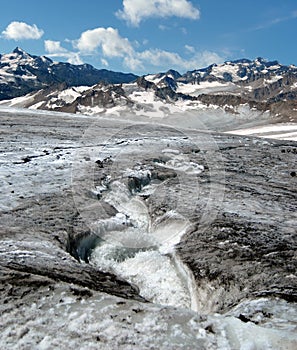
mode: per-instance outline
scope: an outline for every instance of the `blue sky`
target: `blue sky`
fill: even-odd
[[[182,72],[204,67],[210,64],[241,58],[255,58],[260,56],[270,60],[276,60],[284,64],[297,64],[297,0],[291,0],[158,0],[0,0],[0,41],[1,53],[9,53],[17,46],[32,54],[49,56],[54,60],[75,63],[90,63],[96,67],[119,71],[132,72],[139,74],[164,71],[172,68]]]

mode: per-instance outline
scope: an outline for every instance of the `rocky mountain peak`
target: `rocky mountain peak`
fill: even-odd
[[[16,58],[23,59],[30,59],[35,58],[21,48],[20,47],[16,47],[12,52],[12,54],[14,54],[18,57]]]
[[[13,53],[20,55],[27,55],[29,54],[22,49],[23,48],[17,47],[13,50]]]
[[[5,100],[24,95],[31,92],[46,88],[50,86],[64,82],[69,86],[77,86],[84,85],[91,86],[103,81],[114,84],[123,83],[127,83],[136,80],[137,75],[110,71],[104,69],[100,70],[88,64],[80,65],[75,65],[68,63],[58,62],[54,62],[50,59],[44,56],[38,56],[30,55],[20,47],[16,47],[11,54],[0,55],[0,100]]]
[[[171,78],[173,79],[177,79],[181,77],[181,75],[178,71],[171,69],[169,70],[165,73],[166,76]]]
[[[267,60],[261,57],[257,57],[254,62],[264,63],[264,65],[267,61]]]

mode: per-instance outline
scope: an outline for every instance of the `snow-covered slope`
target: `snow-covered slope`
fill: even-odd
[[[182,126],[184,118],[188,121],[186,127],[204,128],[220,131],[232,131],[238,129],[247,129],[260,126],[289,123],[293,124],[297,122],[297,67],[280,65],[277,61],[268,62],[260,57],[253,61],[245,59],[225,63],[218,65],[214,64],[206,68],[192,71],[182,75],[173,70],[162,73],[146,75],[132,82],[118,84],[102,83],[89,86],[92,80],[88,74],[84,77],[85,84],[80,86],[71,86],[67,83],[58,83],[48,87],[47,82],[43,82],[44,88],[16,98],[1,101],[0,104],[8,106],[50,110],[99,116],[107,115],[112,118],[122,118],[134,120],[173,120],[175,124],[179,119]],[[2,55],[1,62],[0,77],[13,87],[17,78],[27,82],[25,86],[30,82],[30,90],[37,90],[42,79],[36,77],[36,71],[43,75],[50,73],[57,77],[56,71],[58,66],[60,77],[67,73],[71,79],[79,71],[82,76],[85,68],[91,70],[89,66],[73,66],[62,64],[56,64],[44,57],[32,56],[17,48],[11,55]],[[261,133],[271,137],[280,133]],[[284,135],[280,134],[280,137],[295,137],[294,134]]]
[[[290,140],[297,141],[297,125],[296,123],[292,124],[284,123],[286,124],[270,124],[262,126],[255,127],[242,129],[234,130],[229,131],[228,133],[240,135],[251,135],[259,137],[276,139],[283,140]]]
[[[21,96],[31,92],[57,84],[63,83],[68,86],[73,86],[86,85],[90,86],[100,81],[104,81],[112,83],[118,83],[129,82],[134,80],[138,77],[133,74],[127,74],[118,72],[114,72],[103,69],[99,70],[87,64],[79,65],[73,65],[68,63],[54,62],[50,59],[44,56],[33,56],[18,47],[12,53],[0,55],[0,100]]]

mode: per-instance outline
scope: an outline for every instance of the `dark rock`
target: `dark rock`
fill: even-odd
[[[114,72],[104,69],[99,70],[87,64],[79,65],[73,65],[69,63],[54,63],[48,58],[31,55],[17,47],[10,58],[14,61],[11,68],[9,62],[5,62],[6,71],[16,76],[14,83],[8,82],[0,83],[0,100],[13,98],[24,95],[31,92],[50,87],[59,84],[66,84],[69,86],[77,86],[84,85],[91,86],[100,82],[104,82],[114,84],[127,83],[135,80],[137,76],[133,74],[129,74],[118,72]],[[22,77],[26,75],[31,75],[35,79],[26,79]],[[4,67],[2,61],[0,56],[0,67]],[[17,60],[17,64],[15,68],[15,60]]]

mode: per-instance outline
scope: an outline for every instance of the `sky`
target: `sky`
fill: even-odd
[[[297,0],[85,0],[0,0],[0,53],[9,53],[17,46],[34,55],[45,55],[55,61],[69,62],[75,64],[89,63],[98,68],[140,74],[154,73],[175,69],[181,73],[205,67],[211,64],[243,58],[255,59],[257,57],[262,57],[268,60],[277,60],[283,64],[297,64]]]

